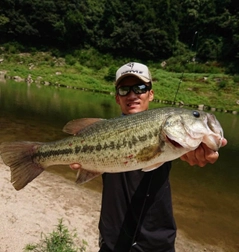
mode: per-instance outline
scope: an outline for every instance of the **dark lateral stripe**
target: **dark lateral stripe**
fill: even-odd
[[[81,150],[81,146],[76,146],[75,149],[75,153],[78,154]]]
[[[93,145],[85,144],[81,146],[75,146],[74,151],[75,154],[82,153],[91,153],[94,151],[100,151],[109,149],[113,150],[116,149],[118,150],[122,148],[129,147],[130,149],[134,147],[139,141],[144,142],[142,141],[147,141],[148,138],[152,138],[153,136],[153,135],[150,131],[149,135],[137,136],[139,137],[132,136],[131,141],[124,138],[123,137],[122,141],[123,142],[119,141],[116,143],[112,141],[111,142],[99,143],[95,144],[97,145]]]
[[[125,147],[130,144],[130,145],[132,144],[128,142],[124,139],[122,144],[116,143],[112,141],[108,143],[106,142],[103,144],[97,143],[97,145],[90,145],[86,144],[81,146],[75,146],[74,150],[75,154],[78,154],[79,152],[84,153],[92,153],[94,151],[100,151],[109,149],[113,150],[115,149],[119,150],[120,148]]]
[[[142,136],[137,137],[139,138],[139,141],[143,141],[142,142],[147,140],[147,135],[146,134]]]
[[[45,158],[53,156],[57,156],[62,155],[72,154],[73,152],[73,150],[68,148],[69,149],[54,150],[50,150],[48,151],[35,153],[33,156],[33,158]]]
[[[79,152],[84,153],[88,153],[86,152],[90,153],[95,150],[95,147],[98,151],[99,149],[100,151],[101,147],[98,143],[98,146],[90,145],[84,144],[86,145],[80,146],[75,146],[75,150],[74,148],[75,154],[78,154]]]

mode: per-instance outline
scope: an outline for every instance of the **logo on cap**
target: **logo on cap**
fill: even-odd
[[[134,67],[134,63],[128,63],[127,66],[128,66],[132,69]]]

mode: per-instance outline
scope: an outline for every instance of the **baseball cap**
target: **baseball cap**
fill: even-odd
[[[116,75],[116,80],[115,85],[117,86],[121,80],[128,76],[135,76],[142,80],[142,81],[146,83],[151,82],[152,84],[152,79],[151,74],[147,66],[143,64],[134,62],[130,62],[122,66],[117,70]]]

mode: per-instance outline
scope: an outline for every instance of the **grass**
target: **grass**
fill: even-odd
[[[114,72],[117,67],[126,62],[121,59],[116,60],[107,55],[96,55],[94,51],[84,52],[78,52],[72,55],[67,55],[67,58],[55,57],[49,52],[19,53],[9,53],[2,50],[0,53],[0,58],[4,59],[0,66],[0,69],[7,71],[7,77],[19,76],[25,78],[30,74],[33,81],[39,80],[43,84],[47,82],[53,85],[62,85],[70,87],[94,90],[99,90],[105,92],[114,92]],[[206,73],[172,72],[173,66],[163,69],[159,63],[148,63],[153,77],[153,85],[156,100],[165,100],[179,102],[183,102],[185,105],[190,104],[203,104],[211,107],[220,108],[227,110],[239,111],[238,99],[239,95],[239,76],[231,76],[223,73],[223,69],[217,68],[212,64],[212,67],[198,65],[195,67],[190,66],[185,69],[199,69],[207,71]]]
[[[64,224],[63,226],[63,221],[64,220],[60,219],[58,225],[57,225],[55,230],[52,231],[52,233],[45,235],[47,234],[41,234],[41,237],[39,242],[35,244],[27,244],[24,249],[24,252],[30,252],[28,251],[39,252],[82,252],[86,251],[87,242],[83,240],[81,245],[80,246],[80,247],[77,246],[75,241],[76,237],[76,233],[70,233],[68,229]]]

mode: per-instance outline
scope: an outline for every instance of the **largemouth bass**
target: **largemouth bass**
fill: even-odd
[[[81,167],[77,175],[77,183],[83,183],[105,172],[109,173],[124,172],[140,169],[144,171],[150,171],[157,168],[165,162],[176,159],[186,153],[197,148],[203,142],[210,148],[215,151],[219,149],[221,145],[223,137],[223,131],[220,124],[214,115],[201,111],[178,108],[158,108],[130,115],[107,120],[95,118],[89,119],[81,119],[70,121],[62,130],[73,135],[58,141],[45,143],[39,142],[5,142],[0,145],[0,151],[3,161],[11,170],[11,181],[16,190],[20,190],[35,178],[48,167],[54,165],[69,165],[73,163],[79,163]]]

